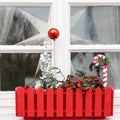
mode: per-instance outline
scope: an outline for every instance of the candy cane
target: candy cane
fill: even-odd
[[[107,64],[104,64],[102,65],[103,69],[103,86],[106,87],[107,85]],[[105,56],[100,54],[98,54],[98,55],[94,57],[94,61],[92,62],[96,65],[94,66],[98,66],[99,64],[98,60],[99,62],[99,59],[105,59]]]

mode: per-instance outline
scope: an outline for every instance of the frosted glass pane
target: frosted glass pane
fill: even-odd
[[[95,70],[91,71],[90,70],[89,68],[91,63],[92,63],[95,55],[99,53],[84,53],[72,52],[71,55],[71,74],[79,76],[80,74],[80,72],[82,72],[86,74],[87,75],[96,75],[96,71]],[[120,76],[119,78],[120,72],[120,53],[106,53],[106,55],[110,56],[111,62],[108,66],[108,85],[111,86],[112,86],[117,89],[120,89]],[[100,73],[101,79],[102,77],[102,68]]]
[[[70,26],[70,43],[73,44],[109,44],[120,44],[120,11],[120,7],[114,6],[78,6],[72,6],[71,9]]]

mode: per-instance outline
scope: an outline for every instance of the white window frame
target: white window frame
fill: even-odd
[[[111,6],[116,6],[120,5],[120,1],[118,0],[110,0],[112,1],[106,0],[65,0],[66,1],[62,0],[58,1],[54,0],[10,0],[12,1],[6,0],[1,0],[0,2],[0,6],[41,6],[39,5],[51,6],[51,26],[49,27],[55,27],[60,31],[60,35],[58,39],[56,41],[56,66],[60,68],[63,72],[65,76],[70,73],[70,52],[95,52],[93,51],[100,52],[120,52],[120,45],[70,45],[70,6],[73,5],[87,6],[90,5],[95,6],[100,5],[104,5],[108,6],[113,5]],[[0,45],[0,53],[39,53],[44,51],[46,49],[42,46],[30,46],[28,45],[24,46],[18,45],[20,46],[14,45],[3,45],[5,46]],[[53,52],[53,46],[49,46],[48,49],[49,51]],[[62,56],[62,60],[61,58]],[[61,19],[58,19],[59,18]]]
[[[70,43],[70,6],[73,5],[83,5],[81,6],[90,5],[96,6],[99,5],[112,5],[116,6],[120,5],[120,1],[118,0],[10,0],[12,1],[6,0],[1,0],[0,2],[0,6],[35,6],[46,5],[51,6],[51,26],[49,27],[55,27],[59,30],[60,34],[59,38],[56,41],[56,66],[59,67],[66,77],[68,73],[69,75],[70,73],[70,52],[74,51],[75,52],[95,52],[93,51],[102,52],[114,52],[120,52],[120,45],[77,45],[71,46]],[[40,46],[21,46],[13,45],[15,46],[9,45],[3,45],[5,46],[0,45],[0,53],[39,53],[44,51],[45,49],[44,47]],[[120,98],[120,89],[115,89],[115,93],[114,98],[115,96],[114,103],[115,107],[116,107],[114,111],[116,112],[120,112],[120,102],[119,104]],[[8,92],[10,91],[6,92],[0,92],[0,94],[5,95],[7,99],[10,94],[12,95],[12,100],[14,97],[14,91]],[[53,52],[53,46],[48,47],[49,52],[50,51]]]

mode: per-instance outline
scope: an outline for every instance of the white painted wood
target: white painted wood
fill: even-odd
[[[70,58],[70,53],[69,49],[70,43],[70,9],[69,0],[65,0],[66,2],[64,4],[65,10],[64,15],[65,13],[64,18],[65,18],[64,21],[64,39],[63,39],[65,46],[64,46],[65,60],[64,59],[65,63],[65,67],[64,65],[65,72],[65,76],[67,76],[69,73],[70,75],[70,69],[71,71],[70,67],[71,63]]]
[[[120,98],[115,98],[114,101],[114,105],[116,106],[120,106]]]
[[[43,3],[54,2],[56,0],[1,0],[0,3],[4,3],[3,2],[7,4],[9,3],[13,3],[11,4],[16,3],[22,3],[26,2],[27,3],[32,3],[30,2],[35,3],[39,3],[39,2]]]
[[[18,45],[19,46],[15,45],[11,46],[13,45],[3,45],[5,46],[0,45],[0,53],[40,53],[46,50],[46,48],[42,46],[30,46],[28,45],[24,46]],[[53,47],[52,46],[48,46],[48,50],[49,52],[53,50]]]
[[[64,59],[68,59],[66,57],[66,55],[65,46],[66,48],[65,43],[65,28],[64,30],[65,24],[65,18],[68,16],[65,16],[65,7],[67,3],[67,1],[65,0],[59,0],[59,3],[57,0],[55,4],[57,5],[55,5],[56,7],[55,11],[56,13],[56,18],[59,18],[55,20],[55,25],[58,29],[60,33],[60,35],[56,41],[56,66],[61,69],[61,70],[64,74],[66,77],[66,73],[65,69],[66,71],[65,67],[66,63],[65,61],[67,61]]]
[[[120,105],[116,106],[114,106],[114,113],[120,113]]]
[[[114,113],[114,115],[110,117],[108,117],[104,120],[119,120],[120,118],[120,113],[119,112],[115,112],[117,113]]]
[[[0,119],[3,120],[25,120],[21,117],[17,117],[14,115],[0,115]]]
[[[120,45],[84,45],[86,46],[82,45],[72,45],[74,46],[70,46],[69,48],[70,50],[68,51],[77,52],[120,52]],[[5,46],[0,45],[0,53],[39,53],[44,51],[45,49],[45,47],[41,46],[31,46],[27,45],[25,46],[17,45],[19,46],[15,45],[14,46],[10,45],[3,45]],[[55,48],[58,50],[58,49],[62,50],[58,52],[60,53],[58,53],[60,57],[60,55],[61,53],[63,57],[63,54],[64,50],[63,52],[61,51],[66,49],[61,49],[61,47],[57,47],[59,48]],[[53,47],[52,46],[48,46],[48,51],[52,51],[53,49]],[[63,39],[59,39],[59,42],[57,43],[56,41],[56,44],[59,44],[63,41],[61,40],[65,41]],[[59,57],[58,58],[59,60]]]
[[[0,109],[3,107],[11,107],[15,106],[15,99],[1,99],[0,102]]]
[[[49,5],[53,3],[55,1],[53,0],[0,0],[0,6],[36,6],[45,5]]]
[[[120,98],[120,89],[115,89],[114,92],[114,97],[116,98]]]
[[[120,52],[120,45],[74,45],[69,47],[70,49],[70,51],[77,52],[77,51],[80,52]]]
[[[10,91],[4,92],[6,91],[0,91],[0,99],[14,99],[15,97],[15,91]]]
[[[85,5],[96,5],[94,6],[101,5],[106,5],[111,6],[109,5],[116,6],[120,5],[120,1],[118,0],[69,0],[69,3],[72,5],[82,5],[80,6]]]
[[[15,107],[11,106],[12,107],[1,107],[0,110],[0,115],[15,115],[15,110],[16,112]]]

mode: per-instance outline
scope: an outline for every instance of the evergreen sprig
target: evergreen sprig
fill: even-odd
[[[99,59],[99,61],[98,59],[99,65],[103,66],[101,65],[105,64],[107,65],[111,63],[110,57],[106,55],[105,54],[105,58],[103,59]]]

